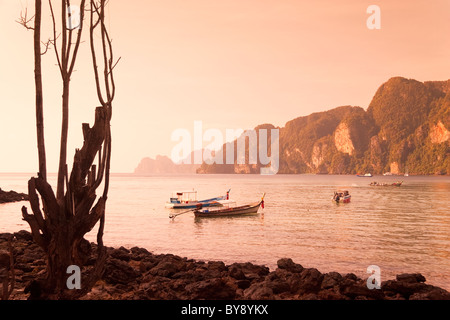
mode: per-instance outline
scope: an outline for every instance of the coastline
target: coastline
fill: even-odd
[[[28,195],[24,193],[19,193],[15,191],[11,190],[12,191],[5,191],[0,188],[0,204],[24,201],[29,199]]]
[[[130,249],[107,247],[108,256],[103,277],[82,300],[450,300],[450,292],[438,287],[426,284],[426,278],[418,273],[397,275],[395,279],[383,281],[380,289],[368,289],[366,279],[362,279],[351,273],[343,275],[337,272],[322,273],[315,268],[306,268],[288,258],[278,259],[276,270],[270,271],[268,267],[247,262],[237,262],[227,265],[221,261],[207,261],[195,260],[171,254],[154,254],[145,249],[136,246]],[[45,269],[45,258],[43,252],[34,242],[30,233],[23,230],[18,232],[0,234],[0,250],[7,251],[8,239],[13,237],[13,245],[15,280],[15,288],[9,300],[26,300],[30,296],[25,293],[27,286],[34,280],[44,275]],[[95,261],[93,257],[87,266],[92,265]]]

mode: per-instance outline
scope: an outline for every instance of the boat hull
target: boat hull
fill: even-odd
[[[339,199],[340,200],[337,200],[333,198],[333,201],[337,203],[349,203],[351,201],[351,197],[350,195]]]
[[[217,201],[211,202],[191,201],[193,202],[185,203],[173,203],[167,202],[165,206],[166,208],[177,209],[192,209],[196,208],[198,204],[202,204],[202,207],[219,207],[223,205]]]
[[[195,210],[194,213],[195,217],[216,217],[235,216],[252,215],[256,215],[263,201],[253,204],[230,208],[211,210]]]

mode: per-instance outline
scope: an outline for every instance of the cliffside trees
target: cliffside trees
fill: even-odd
[[[112,104],[115,94],[115,86],[113,72],[115,66],[111,41],[105,23],[105,0],[80,0],[80,25],[72,29],[67,22],[70,4],[68,0],[61,0],[61,34],[57,35],[57,20],[52,1],[48,2],[52,18],[53,36],[46,45],[45,53],[50,45],[53,45],[62,83],[62,120],[59,161],[56,195],[47,180],[43,123],[43,92],[41,62],[41,28],[42,0],[36,0],[35,5],[34,27],[27,26],[30,20],[23,16],[20,22],[26,27],[34,31],[34,50],[37,128],[39,165],[38,176],[30,179],[28,183],[28,190],[32,214],[28,213],[27,207],[22,207],[23,218],[30,226],[34,240],[45,250],[47,257],[47,265],[45,278],[38,281],[42,299],[73,299],[84,295],[89,291],[102,274],[106,257],[106,250],[103,245],[103,232],[105,220],[105,208],[108,194],[111,151],[111,138],[110,123],[112,115]],[[75,152],[71,173],[68,172],[67,159],[67,148],[70,98],[70,83],[81,42],[81,37],[85,27],[85,13],[89,13],[89,31],[90,48],[97,94],[101,105],[95,109],[95,121],[91,128],[88,123],[81,124],[84,138],[83,146]],[[67,268],[72,265],[83,267],[91,256],[91,244],[83,237],[99,223],[97,238],[96,264],[88,268],[84,267],[80,290],[68,290],[66,283],[68,277]],[[103,64],[103,75],[99,74],[98,69],[96,48],[100,48]],[[96,191],[101,185],[102,191],[98,200]],[[96,39],[100,39],[100,45],[96,47],[94,41],[94,34]]]

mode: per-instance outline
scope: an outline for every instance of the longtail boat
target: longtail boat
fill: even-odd
[[[245,205],[237,206],[234,201],[222,201],[223,207],[225,208],[213,209],[202,209],[202,205],[200,203],[194,212],[195,217],[218,217],[231,216],[252,215],[256,215],[260,207],[264,208],[264,200],[265,192],[260,201]]]
[[[339,192],[335,192],[333,198],[331,199],[337,203],[349,203],[351,200],[351,196],[348,191],[337,191]]]

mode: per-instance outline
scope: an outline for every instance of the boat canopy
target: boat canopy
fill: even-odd
[[[171,200],[176,199],[180,201],[196,201],[197,199],[197,191],[176,191],[178,192],[173,192],[171,199]]]

